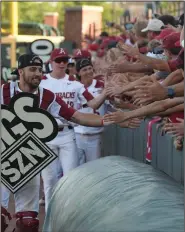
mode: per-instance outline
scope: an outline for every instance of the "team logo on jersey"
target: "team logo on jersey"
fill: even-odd
[[[19,93],[12,98],[9,106],[1,105],[1,109],[2,115],[1,119],[2,125],[2,131],[1,144],[2,148],[1,159],[1,181],[12,193],[16,192],[44,169],[48,165],[58,157],[50,148],[45,145],[45,142],[48,142],[55,138],[58,132],[58,128],[56,120],[46,111],[39,108],[39,97],[33,94],[27,93]]]

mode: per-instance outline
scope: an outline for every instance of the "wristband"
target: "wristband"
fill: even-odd
[[[167,89],[168,97],[170,98],[174,98],[175,94],[175,92],[173,88],[168,87]]]
[[[102,126],[104,126],[104,120],[102,118],[101,125]]]

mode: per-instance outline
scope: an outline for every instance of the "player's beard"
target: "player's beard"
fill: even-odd
[[[41,78],[40,77],[36,77],[26,76],[25,72],[24,71],[23,69],[23,79],[26,85],[28,85],[29,89],[32,91],[36,90],[38,87],[41,81]]]

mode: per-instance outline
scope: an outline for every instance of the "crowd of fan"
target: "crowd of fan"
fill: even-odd
[[[168,133],[174,135],[174,144],[177,150],[182,150],[183,146],[184,128],[184,13],[177,19],[171,15],[164,15],[148,20],[141,18],[136,18],[132,24],[132,28],[126,31],[126,28],[114,23],[111,26],[121,34],[116,36],[110,35],[105,31],[101,33],[99,37],[94,40],[86,39],[86,42],[82,50],[75,50],[68,63],[67,73],[74,76],[78,80],[78,75],[75,64],[78,59],[87,58],[91,59],[94,70],[94,78],[104,81],[104,85],[109,96],[109,100],[111,104],[117,111],[109,114],[106,120],[113,120],[121,127],[135,128],[140,126],[142,120],[148,116],[153,117],[148,130],[148,140],[147,144],[148,148],[147,160],[151,162],[151,127],[153,123],[159,122],[162,127],[162,134]]]
[[[139,127],[141,122],[145,117],[150,116],[154,119],[149,123],[151,125],[158,121],[162,127],[162,133],[172,134],[174,138],[174,144],[177,150],[181,150],[183,146],[184,126],[184,14],[182,14],[177,21],[172,15],[164,15],[148,20],[138,18],[134,23],[132,29],[128,30],[118,25],[114,24],[111,26],[122,32],[117,36],[111,36],[106,32],[102,32],[96,40],[92,41],[89,40],[85,48],[82,52],[84,57],[91,57],[95,72],[95,78],[105,81],[105,87],[109,95],[109,99],[111,103],[117,111],[109,114],[106,119],[113,120],[122,127],[134,128]],[[68,72],[75,75],[75,67],[72,60],[68,65]],[[150,146],[150,129],[148,129],[148,161],[151,161]],[[72,57],[78,59],[78,53]]]

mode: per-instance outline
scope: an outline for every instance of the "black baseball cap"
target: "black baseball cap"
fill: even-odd
[[[106,31],[102,31],[104,32],[101,32],[100,36],[108,37],[109,35]]]
[[[178,22],[179,25],[183,26],[184,24],[184,13],[180,15]]]
[[[91,66],[93,66],[90,60],[91,59],[79,59],[81,60],[77,60],[76,65],[76,69],[78,73],[82,68],[83,68],[90,65]]]
[[[20,69],[30,66],[38,66],[42,67],[43,66],[43,62],[39,56],[32,54],[25,54],[21,55],[18,59],[18,68],[14,70],[11,74],[14,75],[18,75],[18,69]]]

